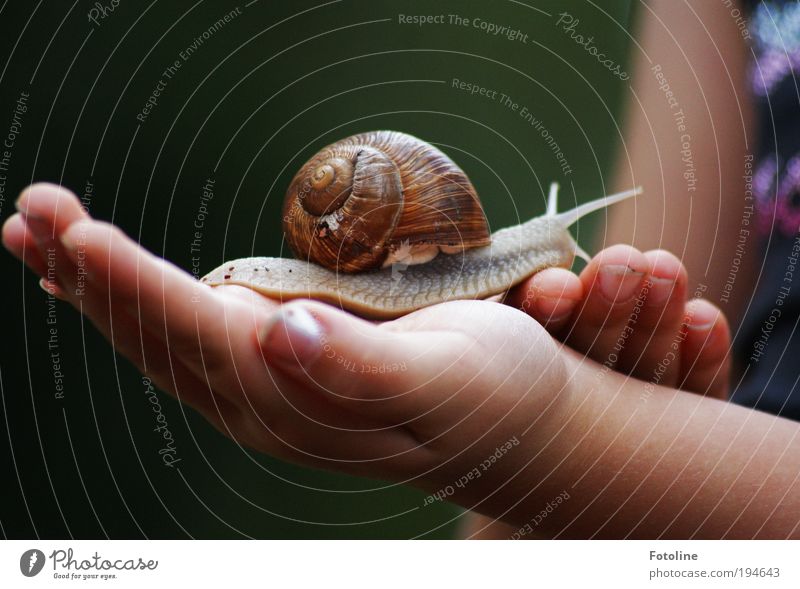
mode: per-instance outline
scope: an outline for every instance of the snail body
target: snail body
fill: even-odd
[[[290,185],[284,210],[284,230],[297,259],[250,257],[227,262],[200,279],[208,285],[242,285],[281,302],[298,298],[311,298],[337,305],[369,319],[391,319],[440,302],[464,299],[481,299],[500,294],[547,267],[570,267],[576,254],[586,257],[567,229],[584,215],[641,193],[638,188],[593,201],[557,214],[557,184],[551,185],[546,214],[490,235],[477,194],[465,174],[440,151],[415,138],[400,133],[378,132],[350,137],[321,151],[300,171]],[[414,221],[422,226],[419,235],[413,232]],[[401,224],[411,219],[411,227]]]

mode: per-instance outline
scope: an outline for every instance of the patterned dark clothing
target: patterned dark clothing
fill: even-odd
[[[734,391],[732,401],[800,421],[800,391],[797,386],[800,375],[800,334],[796,333],[800,316],[800,79],[795,75],[800,69],[800,1],[765,0],[760,2],[751,2],[748,27],[754,57],[749,78],[756,102],[759,137],[752,170],[752,196],[755,212],[755,221],[747,247],[758,247],[762,264],[756,292],[737,341],[736,354],[746,370],[744,380]]]

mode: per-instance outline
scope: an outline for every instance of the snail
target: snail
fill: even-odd
[[[326,147],[305,164],[290,183],[283,209],[283,225],[286,238],[297,259],[254,257],[229,261],[212,271],[200,280],[209,285],[241,285],[277,300],[310,298],[332,303],[369,319],[391,319],[440,302],[462,299],[481,299],[501,294],[546,267],[570,267],[575,255],[589,259],[568,232],[568,227],[587,214],[641,193],[639,188],[592,201],[565,212],[557,213],[558,184],[551,184],[546,214],[491,234],[477,194],[465,173],[439,149],[408,134],[390,131],[378,131],[351,136]]]

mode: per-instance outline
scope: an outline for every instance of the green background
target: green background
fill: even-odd
[[[86,18],[94,2],[9,1],[0,16],[0,136],[5,136],[20,92],[31,94],[21,131],[14,144],[0,220],[13,213],[16,193],[33,180],[57,181],[80,194],[92,182],[91,214],[116,223],[145,246],[188,270],[191,266],[190,245],[205,178],[215,178],[215,197],[208,204],[199,262],[202,274],[228,259],[248,255],[279,255],[284,243],[279,221],[283,192],[295,170],[320,147],[352,133],[381,128],[403,130],[439,145],[465,169],[480,193],[493,230],[543,212],[548,182],[562,182],[561,210],[604,193],[619,132],[619,106],[628,89],[555,25],[558,12],[567,11],[581,20],[576,29],[626,68],[630,1],[430,1],[244,2],[123,1],[96,26]],[[158,393],[181,459],[179,470],[162,466],[152,410],[140,374],[65,303],[55,309],[66,396],[57,400],[47,340],[47,297],[19,262],[2,253],[3,333],[0,463],[3,481],[0,523],[4,537],[219,538],[392,538],[453,536],[461,511],[442,504],[422,508],[423,494],[388,484],[298,468],[238,447],[163,393]],[[531,111],[555,138],[574,172],[566,177],[541,135],[504,104],[451,88],[453,78],[495,89]],[[398,24],[398,14],[455,14],[517,28],[528,35],[526,43],[491,36],[471,26]],[[173,76],[143,124],[135,119],[170,63],[217,20],[238,5],[243,13],[206,40]],[[587,247],[590,220],[576,227],[577,238]]]

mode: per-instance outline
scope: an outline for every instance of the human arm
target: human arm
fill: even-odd
[[[710,2],[673,2],[669,0],[649,0],[638,5],[635,43],[631,43],[633,83],[626,97],[627,107],[621,121],[624,132],[618,153],[615,182],[618,186],[642,185],[648,197],[609,209],[608,225],[597,236],[602,243],[628,243],[642,250],[661,248],[675,253],[688,268],[690,292],[701,284],[708,287],[707,298],[721,306],[734,325],[738,324],[753,291],[757,274],[755,233],[742,221],[754,203],[745,196],[746,165],[755,152],[751,98],[747,86],[748,61],[751,52],[731,11],[738,9],[743,16],[743,8]],[[670,103],[664,83],[668,85],[674,102]]]
[[[515,438],[517,444],[449,499],[522,529],[556,494],[566,490],[571,497],[544,525],[549,536],[578,536],[718,536],[753,537],[790,537],[800,519],[798,424],[721,402],[655,386],[647,397],[647,383],[626,378],[562,347],[531,317],[508,306],[480,301],[455,302],[433,307],[378,326],[325,305],[303,301],[281,306],[238,288],[211,289],[145,251],[109,225],[90,220],[81,211],[73,194],[41,185],[25,194],[18,206],[27,214],[13,217],[4,228],[4,243],[18,256],[27,245],[29,266],[47,276],[41,253],[54,249],[58,293],[85,312],[114,345],[160,386],[198,410],[223,433],[258,450],[302,464],[410,484],[434,494],[478,468],[502,445]],[[86,290],[78,293],[76,279],[79,262],[87,272]]]
[[[629,243],[652,256],[656,248],[676,253],[688,271],[684,281],[672,296],[682,304],[687,293],[700,293],[717,304],[737,325],[755,283],[755,236],[750,234],[751,225],[743,225],[743,218],[753,200],[746,201],[743,174],[753,154],[752,111],[746,76],[749,51],[730,9],[718,3],[681,3],[668,0],[648,0],[637,5],[634,39],[631,43],[633,80],[623,97],[626,107],[620,125],[624,131],[618,152],[615,183],[618,189],[633,185],[644,186],[645,197],[608,209],[608,222],[596,236],[600,244]],[[575,312],[567,321],[568,327],[560,333],[569,345],[603,364],[609,351],[604,335],[616,339],[621,329],[610,306],[590,305],[588,313]],[[666,312],[655,324],[637,326],[638,332],[628,346],[643,349],[636,363],[615,364],[616,369],[648,381],[667,352],[665,347],[679,330],[673,316]],[[679,364],[672,362],[663,384],[705,394],[712,381],[725,397],[729,392],[716,366],[687,378]],[[477,538],[508,537],[508,528],[485,517],[469,521],[464,535]],[[705,348],[716,358],[730,345],[730,336]],[[585,273],[582,284],[588,302],[593,298]],[[637,336],[650,330],[654,333],[643,341]],[[575,296],[585,308],[583,291]],[[547,318],[533,314],[540,322]],[[540,275],[530,282],[546,279]],[[744,238],[744,247],[735,247]]]
[[[552,445],[571,448],[567,456],[537,490],[537,497],[503,517],[516,524],[564,489],[572,497],[539,527],[548,537],[575,538],[798,538],[800,519],[800,428],[793,422],[710,398],[661,387],[650,388],[647,383],[611,372],[606,373],[595,363],[572,352],[566,352],[578,408],[562,434],[551,439]]]

